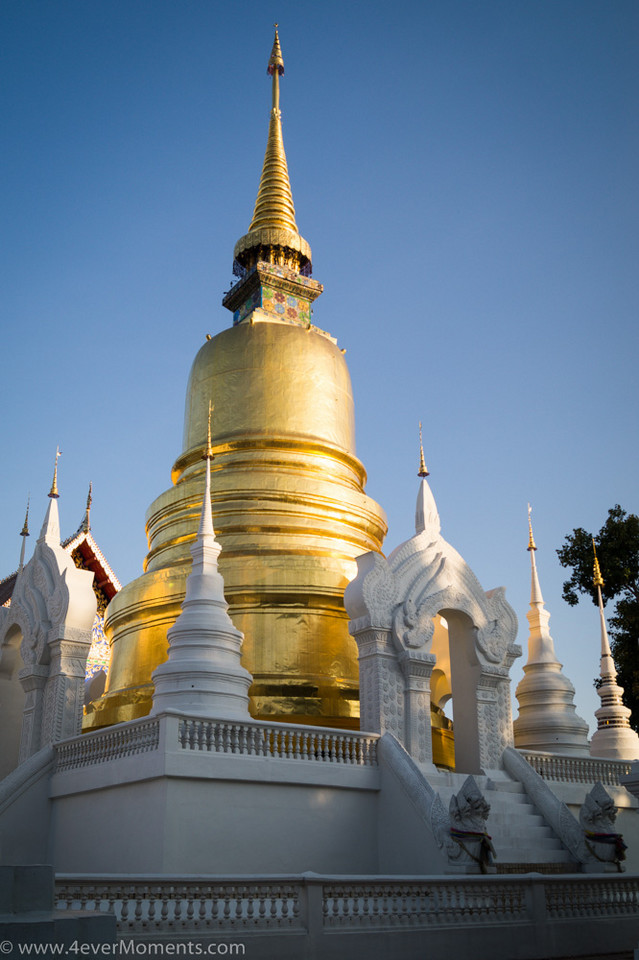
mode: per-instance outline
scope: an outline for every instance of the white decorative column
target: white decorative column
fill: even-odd
[[[595,552],[593,585],[597,588],[601,631],[600,683],[597,691],[601,701],[601,707],[595,711],[598,726],[591,740],[590,752],[593,757],[599,757],[632,760],[639,759],[639,736],[630,726],[631,711],[623,704],[623,689],[617,683],[617,673],[612,656],[607,631],[602,598],[601,588],[604,584],[597,557]]]
[[[155,687],[151,714],[173,712],[210,718],[246,720],[250,718],[248,691],[253,676],[241,665],[242,633],[236,629],[227,613],[228,606],[224,597],[224,581],[218,570],[217,561],[221,548],[215,537],[211,513],[210,468],[211,452],[209,423],[209,439],[206,456],[205,489],[200,524],[196,539],[191,548],[193,563],[186,585],[186,596],[178,619],[167,635],[169,641],[168,660],[155,669],[152,677]]]
[[[517,686],[516,695],[519,705],[519,715],[513,724],[516,748],[579,756],[588,756],[588,725],[576,712],[574,701],[575,688],[562,671],[562,664],[558,662],[549,628],[550,613],[545,609],[536,566],[535,553],[537,548],[534,540],[529,506],[529,538],[528,549],[531,560],[531,590],[530,609],[527,615],[529,624],[528,659],[524,668],[524,677]]]
[[[433,757],[432,744],[431,697],[430,680],[436,661],[435,655],[420,651],[406,650],[399,654],[399,661],[405,677],[404,706],[404,732],[406,749],[417,762],[431,765]]]

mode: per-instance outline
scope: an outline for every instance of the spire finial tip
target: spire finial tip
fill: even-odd
[[[529,536],[529,540],[527,550],[530,551],[536,551],[537,549],[534,539],[532,527],[532,522],[531,520],[532,508],[529,502],[528,504],[528,518]]]
[[[420,455],[420,462],[419,467],[418,476],[422,478],[429,476],[429,472],[425,464],[424,454],[423,450],[422,429],[422,423],[420,420],[419,425],[419,433]]]
[[[57,478],[58,460],[62,453],[57,445],[55,459],[54,471],[51,489],[48,495],[51,498],[59,498],[59,494],[57,484]]]
[[[30,501],[30,492],[28,496],[27,504],[24,523],[21,531],[20,536],[25,537],[29,536],[28,522]]]
[[[594,537],[592,537],[592,541],[594,557],[593,574],[593,585],[596,587],[603,587],[604,583],[597,555]]]

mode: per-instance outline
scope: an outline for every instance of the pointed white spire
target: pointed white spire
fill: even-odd
[[[41,530],[38,542],[42,540],[48,543],[56,546],[60,546],[60,533],[59,514],[57,502],[59,496],[57,483],[58,460],[62,453],[57,446],[56,450],[54,470],[52,484],[49,494],[50,501]]]
[[[419,428],[420,462],[418,474],[420,481],[416,505],[415,518],[415,530],[417,535],[427,530],[435,537],[440,533],[441,525],[436,503],[426,479],[430,474],[426,467],[424,457],[422,435],[422,425],[420,421]]]
[[[210,464],[213,457],[210,438],[210,407],[208,440],[206,453],[205,486],[199,529],[191,550],[193,564],[186,586],[186,596],[178,619],[167,635],[169,640],[168,659],[155,670],[152,677],[155,684],[152,714],[170,712],[221,719],[250,719],[248,708],[248,690],[253,677],[241,664],[241,649],[243,634],[235,628],[227,612],[228,606],[224,597],[224,581],[218,570],[217,561],[221,548],[215,537],[212,519],[210,487]]]
[[[597,691],[601,701],[601,707],[596,710],[597,728],[592,738],[590,752],[592,756],[628,760],[639,759],[639,736],[630,726],[631,711],[623,703],[623,689],[616,683],[617,674],[612,655],[606,627],[601,588],[604,584],[596,552],[595,542],[593,537],[594,565],[593,585],[597,588],[601,633],[600,681]]]
[[[516,695],[519,705],[519,716],[514,722],[515,746],[521,749],[532,749],[565,754],[586,756],[588,752],[588,724],[575,713],[574,688],[562,671],[562,664],[558,662],[549,628],[550,614],[545,608],[536,565],[535,555],[537,548],[533,536],[530,505],[528,505],[529,550],[531,559],[531,592],[530,609],[527,615],[529,624],[528,659],[524,669],[524,677],[517,686]]]

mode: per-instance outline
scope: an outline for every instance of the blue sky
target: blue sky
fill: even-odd
[[[190,364],[206,333],[218,333],[231,321],[220,300],[230,284],[233,245],[249,226],[267,133],[270,90],[265,70],[277,19],[286,66],[282,89],[284,135],[300,232],[313,245],[315,277],[325,285],[314,319],[346,348],[355,393],[358,452],[368,471],[368,491],[388,512],[387,552],[411,534],[417,482],[417,422],[423,420],[426,458],[446,537],[468,561],[486,589],[503,584],[520,620],[520,640],[525,648],[529,586],[525,504],[533,503],[538,566],[559,658],[578,689],[578,710],[592,725],[599,643],[596,611],[586,601],[571,609],[560,598],[564,575],[553,553],[574,526],[598,529],[613,503],[637,513],[637,373],[639,101],[639,6],[632,0],[446,0],[442,2],[247,2],[223,5],[212,0],[4,0],[0,6],[0,59],[3,141],[0,181],[4,463],[0,485],[0,573],[16,569],[26,495],[32,491],[32,533],[37,533],[46,505],[56,444],[60,444],[60,507],[63,531],[70,534],[81,519],[88,481],[94,484],[93,532],[122,582],[138,576],[146,549],[143,518],[148,504],[170,484],[170,467],[181,450],[184,393]],[[522,659],[511,670],[515,685],[521,676]]]

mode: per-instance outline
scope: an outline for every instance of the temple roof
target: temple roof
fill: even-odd
[[[73,534],[61,542],[61,546],[71,555],[77,567],[94,573],[93,587],[98,599],[98,612],[102,613],[109,602],[121,588],[121,584],[94,538],[90,528],[89,519],[89,512],[88,507],[81,524]],[[0,581],[0,606],[8,606],[12,597],[18,574],[17,570]]]

